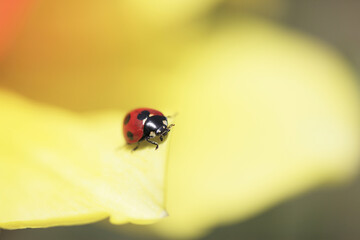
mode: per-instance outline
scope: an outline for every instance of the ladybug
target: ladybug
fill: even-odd
[[[156,145],[155,150],[158,149],[159,145],[157,142],[150,140],[158,135],[162,142],[165,135],[166,136],[174,124],[168,126],[168,122],[166,117],[159,111],[153,109],[147,108],[139,108],[131,111],[125,116],[123,123],[123,132],[125,139],[128,144],[137,143],[138,145],[132,150],[135,151],[139,146],[141,141],[145,140],[151,144]]]

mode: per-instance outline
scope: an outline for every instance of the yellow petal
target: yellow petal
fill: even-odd
[[[163,196],[163,187],[165,159],[167,154],[168,140],[161,144],[158,150],[154,151],[153,147],[147,146],[134,152],[130,150],[135,146],[126,146],[122,134],[122,120],[125,114],[116,111],[100,112],[84,115],[76,114],[63,110],[30,102],[17,96],[4,91],[0,91],[0,201],[0,228],[10,229],[32,227],[42,227],[88,223],[109,217],[111,222],[118,224],[128,222],[143,224],[151,222],[165,216]]]
[[[163,99],[171,99],[171,94],[176,93],[176,99],[172,98],[180,108],[170,153],[167,189],[167,207],[170,217],[149,227],[163,235],[174,237],[193,237],[204,233],[214,226],[241,220],[264,209],[322,184],[348,179],[357,172],[359,160],[359,110],[359,94],[353,74],[348,68],[340,56],[330,48],[300,35],[260,21],[252,20],[223,22],[214,32],[204,34],[202,38],[189,47],[177,72],[166,79],[172,84],[167,84],[168,95]]]
[[[173,29],[181,42],[174,44],[162,35],[153,34],[149,37],[140,38],[154,29],[134,28],[134,33],[123,27],[111,5],[90,4],[83,10],[81,2],[75,9],[61,3],[62,8],[50,7],[57,15],[42,9],[42,15],[35,17],[29,24],[26,32],[19,40],[16,50],[2,66],[5,84],[36,98],[78,109],[112,106],[149,105],[155,107],[177,108],[179,113],[170,161],[167,201],[170,217],[154,227],[160,234],[172,236],[194,236],[202,233],[214,226],[245,218],[288,198],[326,182],[349,178],[357,167],[359,118],[358,94],[354,88],[353,75],[341,58],[329,48],[298,35],[261,22],[244,21],[240,24],[226,23],[217,25],[218,30],[212,32],[207,28],[184,34]]]

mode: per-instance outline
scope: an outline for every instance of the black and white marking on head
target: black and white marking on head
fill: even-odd
[[[144,124],[144,136],[155,137],[156,135],[160,135],[165,132],[166,132],[167,128],[167,120],[165,116],[161,115],[156,115],[152,116],[149,116],[146,120]]]
[[[166,130],[166,125],[164,125],[162,126],[156,130],[156,134],[160,134]]]

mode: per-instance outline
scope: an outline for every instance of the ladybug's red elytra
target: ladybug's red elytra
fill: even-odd
[[[159,111],[153,109],[147,108],[140,108],[130,111],[125,117],[123,123],[123,132],[125,139],[128,144],[137,143],[139,144],[132,150],[135,151],[139,146],[141,141],[145,140],[150,143],[156,145],[155,150],[158,149],[159,146],[157,142],[150,140],[155,137],[159,135],[160,140],[163,141],[163,137],[167,135],[171,128],[174,124],[168,126],[168,122],[166,117]]]

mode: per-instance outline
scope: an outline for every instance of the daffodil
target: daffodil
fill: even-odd
[[[0,211],[0,227],[39,227],[85,223],[109,217],[112,223],[144,223],[169,215],[166,219],[141,229],[150,229],[161,235],[180,238],[199,236],[215,226],[241,220],[289,198],[313,188],[350,179],[358,172],[360,119],[359,94],[355,76],[340,55],[323,43],[259,19],[250,17],[217,19],[216,26],[204,21],[189,23],[190,15],[195,16],[209,8],[215,1],[203,1],[198,5],[184,0],[185,13],[172,15],[176,10],[164,2],[158,15],[140,5],[125,0],[123,4],[51,1],[41,3],[31,17],[9,56],[1,63],[2,85],[48,104],[44,107],[2,91],[1,116],[7,116],[0,121],[2,154],[1,177],[2,183]],[[166,141],[157,151],[145,148],[132,155],[128,147],[116,152],[116,146],[123,144],[120,124],[125,112],[135,107],[149,107],[178,113],[170,141]],[[69,109],[96,111],[91,114],[69,112]],[[168,166],[164,183],[163,178],[165,160]],[[162,199],[164,186],[166,202]],[[123,9],[134,9],[134,13]]]

